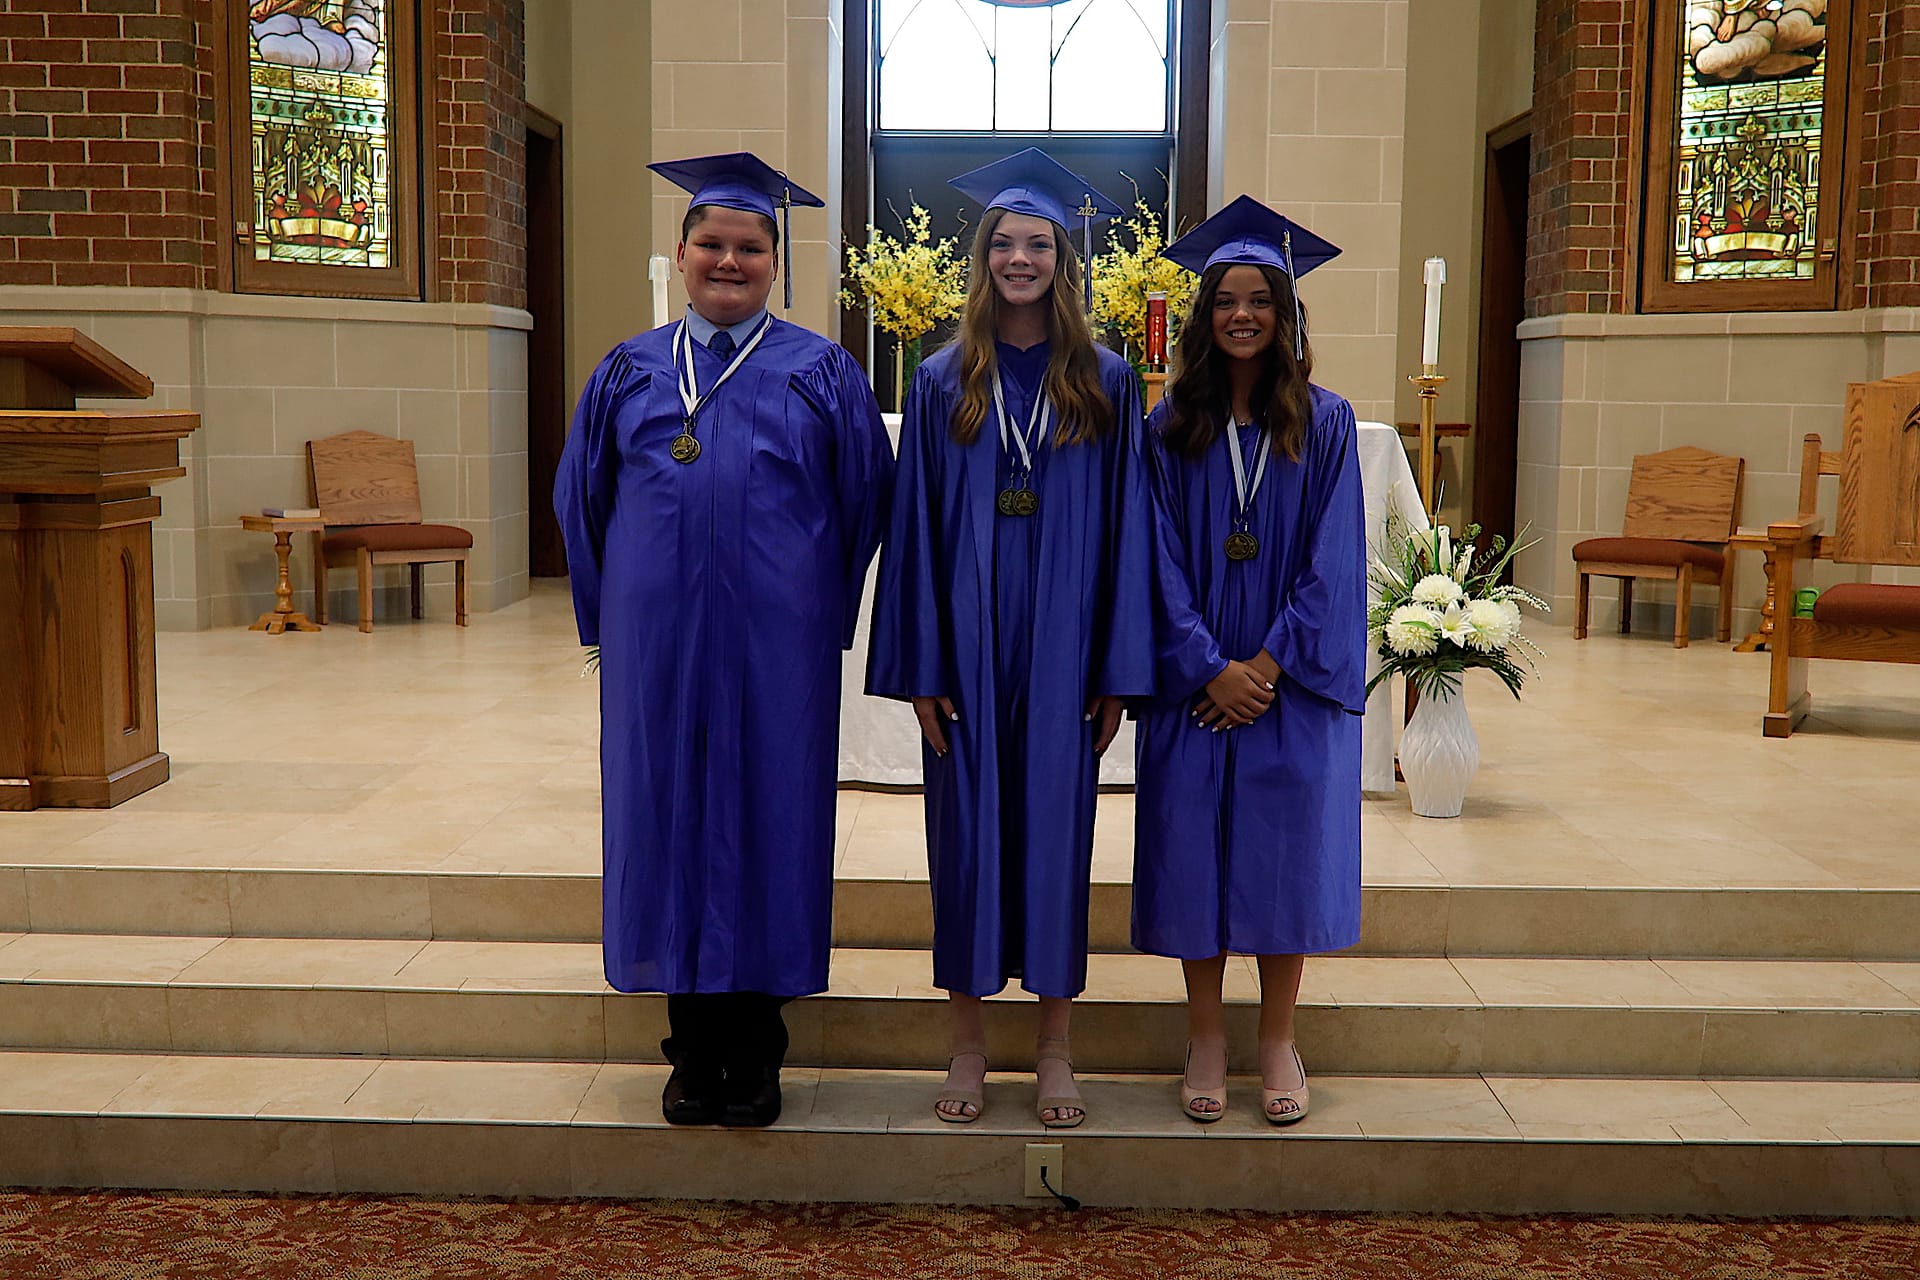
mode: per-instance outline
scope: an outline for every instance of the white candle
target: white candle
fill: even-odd
[[[1426,260],[1424,265],[1425,303],[1422,355],[1423,367],[1430,369],[1438,364],[1441,306],[1441,291],[1446,279],[1446,264],[1444,258],[1434,257]]]
[[[670,270],[669,258],[656,254],[649,258],[649,277],[652,284],[652,327],[657,328],[668,323],[668,282]]]

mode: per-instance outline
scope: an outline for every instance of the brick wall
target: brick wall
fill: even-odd
[[[1632,0],[1540,0],[1536,30],[1536,76],[1527,276],[1527,315],[1629,311],[1634,291],[1626,277],[1628,183],[1640,179],[1629,171],[1631,51],[1649,46],[1651,33],[1634,30]],[[1864,76],[1850,88],[1862,111],[1857,165],[1849,171],[1859,184],[1859,217],[1854,227],[1856,267],[1853,283],[1839,297],[1842,308],[1920,305],[1920,10],[1909,0],[1865,0],[1855,17],[1866,51]]]
[[[215,14],[216,0],[8,0],[0,9],[0,284],[216,288],[218,256],[231,250],[215,224],[215,184],[226,179],[217,162]],[[437,301],[525,305],[524,152],[524,0],[436,0],[431,12],[440,52],[431,96],[439,123],[435,204],[426,220],[429,254],[439,262]]]
[[[436,213],[440,261],[440,301],[526,306],[525,258],[524,0],[442,0],[435,11],[442,51],[436,85],[441,126],[437,163],[441,177]]]
[[[207,43],[214,0],[12,0],[0,20],[0,284],[211,287],[214,258],[212,59]]]
[[[1528,234],[1527,315],[1610,312],[1626,309],[1627,203],[1629,173],[1632,43],[1646,38],[1633,30],[1631,0],[1540,0],[1536,26],[1536,60]]]
[[[1861,183],[1854,286],[1843,306],[1920,306],[1920,131],[1920,14],[1908,0],[1874,0],[1863,7],[1866,48],[1866,76],[1853,90],[1861,102],[1863,123],[1858,172]]]

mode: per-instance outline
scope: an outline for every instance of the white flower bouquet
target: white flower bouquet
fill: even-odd
[[[1516,554],[1530,544],[1495,536],[1482,548],[1480,525],[1470,525],[1458,546],[1446,524],[1427,530],[1410,530],[1396,512],[1389,516],[1386,538],[1392,557],[1380,552],[1371,559],[1368,578],[1380,596],[1368,613],[1369,641],[1382,658],[1382,669],[1367,685],[1368,692],[1396,672],[1406,677],[1423,697],[1457,694],[1463,670],[1482,667],[1493,671],[1516,697],[1540,650],[1521,635],[1522,604],[1547,611],[1545,602],[1523,589],[1500,581]]]

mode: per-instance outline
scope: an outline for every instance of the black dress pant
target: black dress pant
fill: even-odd
[[[782,1010],[792,997],[744,992],[668,994],[667,1009],[671,1038],[665,1047],[671,1062],[730,1072],[748,1072],[769,1067],[776,1071],[782,1066],[789,1041]]]

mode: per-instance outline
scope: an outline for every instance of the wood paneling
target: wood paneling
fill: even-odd
[[[423,522],[413,444],[367,431],[355,431],[307,443],[315,501],[329,525],[416,524]]]
[[[177,441],[199,425],[195,413],[61,413],[15,405],[0,411],[0,808],[30,808],[36,805],[99,807],[115,804],[165,780],[168,760],[158,749],[151,524],[162,508],[146,486],[182,475]],[[50,358],[38,377],[64,377],[79,369],[120,364],[89,342],[76,354]],[[0,345],[30,346],[39,330],[0,330]],[[121,383],[136,390],[146,379],[131,369]]]
[[[1838,514],[1832,559],[1846,563],[1920,566],[1920,372],[1848,386]]]
[[[154,393],[151,379],[98,344],[92,338],[71,327],[12,326],[0,331],[0,380],[10,377],[38,379],[64,389],[65,402],[42,403],[30,398],[21,398],[13,383],[0,381],[0,403],[9,407],[71,409],[73,397],[145,399]]]
[[[1690,446],[1634,457],[1622,536],[1724,544],[1737,525],[1744,460]]]

